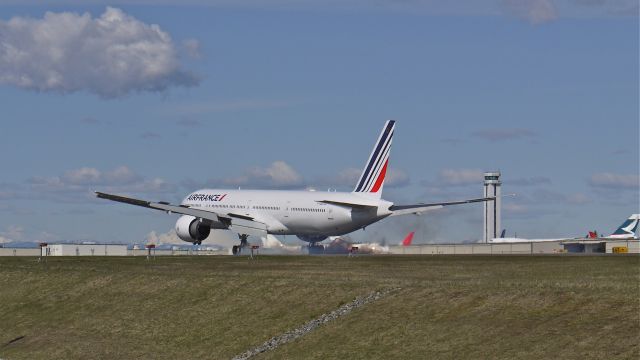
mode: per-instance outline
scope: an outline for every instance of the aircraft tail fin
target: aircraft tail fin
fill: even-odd
[[[355,193],[368,193],[380,199],[382,191],[384,183],[395,125],[395,120],[388,120],[385,124],[383,129],[373,149],[354,190]]]
[[[638,230],[638,223],[640,223],[640,214],[633,214],[614,231],[611,235],[607,236],[607,238],[612,239],[631,239],[629,238],[637,239],[636,231]]]
[[[412,243],[413,238],[415,233],[415,231],[412,231],[406,236],[402,243],[402,246],[410,246]]]
[[[640,214],[633,214],[618,227],[608,238],[632,238],[636,239],[638,238],[636,234],[637,229],[640,222]]]

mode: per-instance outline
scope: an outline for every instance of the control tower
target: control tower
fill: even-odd
[[[486,244],[492,239],[498,237],[501,227],[501,183],[500,179],[501,173],[497,171],[493,172],[484,172],[484,197],[496,197],[495,201],[484,201],[484,226],[483,239]]]

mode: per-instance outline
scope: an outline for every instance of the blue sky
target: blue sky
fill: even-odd
[[[0,3],[0,97],[2,105],[0,140],[0,241],[144,241],[150,232],[167,233],[175,224],[176,217],[94,199],[90,190],[112,191],[152,200],[180,201],[185,194],[202,186],[294,189],[305,188],[350,190],[386,118],[398,121],[384,198],[399,202],[454,200],[482,195],[481,171],[498,169],[503,172],[504,192],[518,195],[505,200],[503,223],[509,234],[527,237],[580,236],[593,229],[608,233],[639,208],[638,2],[557,0],[375,2],[287,1],[202,2],[132,1],[115,3],[59,1]],[[352,235],[359,240],[399,241],[407,231],[418,229],[416,242],[465,241],[481,238],[481,204],[447,209],[418,218],[392,219]]]

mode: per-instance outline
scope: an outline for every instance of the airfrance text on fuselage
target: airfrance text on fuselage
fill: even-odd
[[[209,194],[192,194],[186,199],[189,201],[195,201],[193,200],[200,201],[213,201],[215,202],[222,201],[227,194],[213,194],[215,195]]]

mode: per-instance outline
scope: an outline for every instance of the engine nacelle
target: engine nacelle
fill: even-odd
[[[297,235],[298,238],[303,241],[313,243],[320,242],[328,238],[328,236],[320,235]]]
[[[198,219],[192,216],[184,215],[178,219],[175,226],[175,230],[178,236],[182,241],[198,244],[208,237],[211,231],[211,227],[208,225],[199,221]]]

